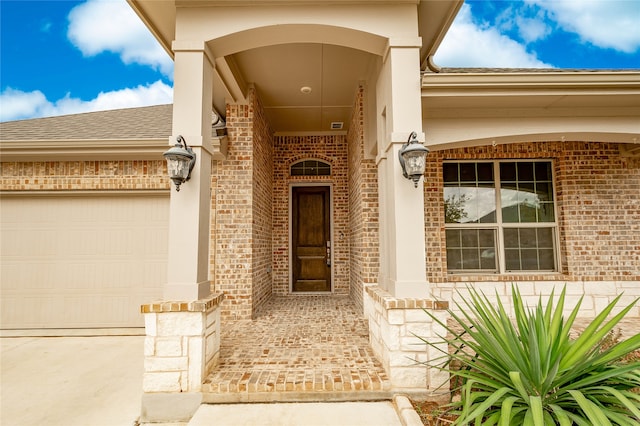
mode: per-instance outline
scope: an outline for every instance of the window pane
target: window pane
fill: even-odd
[[[443,166],[443,178],[445,183],[454,182],[458,183],[458,164],[456,163],[444,163]]]
[[[517,203],[505,202],[506,199],[510,199],[513,194],[509,194],[507,190],[507,193],[505,197],[505,190],[501,190],[501,198],[503,201],[502,214],[502,218],[503,222],[508,223],[517,223],[519,220],[519,212]],[[517,192],[516,194],[516,201],[517,199]]]
[[[505,248],[515,248],[519,247],[519,236],[518,229],[510,228],[505,228],[503,232],[504,238],[504,242]]]
[[[503,181],[516,181],[517,178],[516,173],[516,163],[508,163],[504,162],[500,164],[500,179]]]
[[[484,249],[481,253],[480,262],[481,260],[481,269],[486,270],[497,270],[496,266],[495,249],[491,248],[492,249]]]
[[[519,259],[520,254],[519,250],[515,249],[505,249],[505,267],[507,271],[517,270],[521,270],[520,261],[520,257]]]
[[[550,182],[541,182],[537,181],[535,186],[535,190],[539,200],[542,201],[549,201],[553,200],[552,183]]]
[[[462,269],[469,270],[475,270],[480,269],[479,253],[477,249],[461,249],[462,257]]]
[[[553,249],[544,249],[539,251],[539,270],[546,270],[550,271],[555,270],[555,258]]]
[[[459,187],[444,187],[444,198],[445,220],[446,223],[464,223],[466,218],[468,217],[468,213],[465,210],[465,199],[463,196]]]
[[[447,249],[447,266],[448,270],[458,270],[462,269],[462,264],[461,253],[459,249]]]
[[[520,181],[534,181],[534,171],[533,163],[527,162],[516,162],[517,168],[517,179]]]
[[[478,247],[479,243],[478,238],[478,231],[474,229],[472,230],[463,230],[461,231],[462,235],[462,247],[468,248],[469,247]]]
[[[551,203],[542,203],[538,211],[538,222],[555,222],[554,215],[554,205],[551,201]]]
[[[497,223],[496,213],[495,188],[491,187],[492,188],[478,188],[477,191],[477,221],[481,223]]]
[[[552,228],[538,228],[536,229],[538,248],[553,248],[554,245],[553,240],[553,233]]]
[[[493,230],[479,230],[478,233],[479,244],[481,248],[482,247],[488,248],[489,247],[493,248],[495,245],[494,237],[495,233]]]
[[[477,175],[478,181],[483,182],[494,182],[493,171],[493,163],[477,163]]]
[[[520,254],[521,260],[522,270],[538,270],[538,257],[537,259],[538,251],[535,249],[522,249]]]
[[[551,162],[535,162],[535,179],[538,181],[552,181],[551,166]]]
[[[474,186],[466,186],[466,183],[465,186],[460,187],[460,197],[458,201],[458,206],[459,204],[461,214],[460,223],[466,223],[477,222],[478,218],[477,214],[478,208],[477,188],[473,185]]]
[[[535,205],[533,205],[523,202],[519,206],[519,222],[523,223],[536,222],[536,214],[537,210]]]
[[[460,173],[460,182],[476,182],[476,173],[475,169],[476,165],[475,163],[459,163]]]
[[[460,237],[460,230],[446,230],[446,244],[447,248],[456,248],[461,246]]]

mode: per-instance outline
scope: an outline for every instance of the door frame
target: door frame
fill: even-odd
[[[288,250],[289,256],[288,293],[291,295],[322,295],[333,294],[335,288],[334,281],[335,261],[334,263],[335,243],[334,237],[333,192],[333,183],[329,182],[298,182],[289,184],[288,197],[288,234]],[[293,241],[293,187],[327,187],[329,191],[329,213],[330,229],[329,229],[331,244],[331,280],[330,291],[326,292],[293,292],[293,272],[294,264]]]

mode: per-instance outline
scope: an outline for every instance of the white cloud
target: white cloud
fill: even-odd
[[[0,122],[19,119],[40,116],[38,112],[50,105],[44,94],[40,91],[25,92],[7,87],[0,95]]]
[[[519,15],[516,19],[519,34],[526,43],[530,43],[544,38],[551,33],[551,29],[542,19],[536,18],[526,18]]]
[[[54,102],[47,100],[45,95],[40,91],[25,92],[10,88],[5,89],[0,95],[0,121],[4,121],[71,114],[96,111],[172,103],[173,89],[161,81],[157,81],[149,85],[108,92],[100,92],[95,99],[85,101],[68,95]]]
[[[438,65],[446,67],[533,68],[547,68],[552,66],[537,59],[535,54],[527,52],[525,46],[506,36],[501,34],[497,27],[479,26],[473,22],[470,5],[464,4],[437,52],[435,56],[435,61]]]
[[[640,50],[640,2],[635,0],[526,0],[530,4],[534,4],[547,11],[550,18],[557,22],[563,30],[578,34],[582,40],[589,42],[598,47],[615,49],[627,53],[632,53]]]
[[[529,5],[522,3],[515,3],[498,14],[495,19],[495,26],[501,31],[509,32],[515,29],[522,40],[526,43],[534,42],[543,39],[551,33],[552,29],[547,19],[544,11],[533,5]]]
[[[69,26],[67,35],[70,41],[86,56],[94,56],[104,52],[112,52],[119,55],[122,61],[126,64],[136,63],[157,69],[165,75],[171,78],[173,69],[173,62],[128,4],[123,0],[90,0],[72,9],[68,16]]]

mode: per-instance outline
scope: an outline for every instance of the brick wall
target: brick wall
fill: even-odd
[[[272,208],[273,186],[273,133],[264,114],[264,111],[257,96],[253,96],[252,100],[253,122],[253,219],[252,223],[253,261],[253,313],[272,296],[272,237],[273,225]]]
[[[350,296],[362,312],[363,308],[363,292],[365,286],[377,283],[379,267],[378,252],[378,208],[377,185],[377,168],[374,159],[365,159],[364,146],[364,102],[365,90],[361,86],[357,93],[354,111],[347,136],[348,144],[349,179],[349,233],[350,259]]]
[[[217,185],[212,192],[216,196],[215,231],[216,246],[215,259],[215,290],[226,295],[221,307],[221,320],[236,319],[250,319],[252,314],[252,262],[251,227],[253,202],[252,197],[253,184],[252,179],[252,124],[249,105],[228,105],[226,115],[229,140],[227,158],[218,162],[216,169],[217,175]]]
[[[228,105],[226,117],[229,141],[227,158],[216,165],[215,169],[217,185],[214,189],[216,210],[215,215],[215,290],[225,293],[225,299],[220,312],[223,319],[250,319],[255,311],[271,295],[271,281],[268,270],[271,260],[271,183],[271,134],[255,90],[251,89],[249,96],[249,103],[245,105]]]
[[[567,283],[572,295],[587,294],[582,315],[591,315],[620,292],[625,291],[625,301],[630,301],[633,295],[640,295],[640,168],[637,161],[621,156],[618,143],[558,142],[539,143],[526,143],[445,150],[430,153],[425,176],[425,216],[428,278],[436,295],[446,300],[454,299],[455,291],[469,284],[479,286],[488,294],[497,290],[501,295],[509,296],[511,282],[517,283],[529,295],[548,294],[554,286],[558,287]],[[526,159],[553,159],[560,243],[561,272],[550,274],[468,275],[447,274],[444,225],[442,161],[458,160]],[[640,307],[637,307],[636,315],[640,315]]]
[[[47,162],[0,162],[0,189],[8,191],[58,191],[81,190],[144,190],[169,189],[169,181],[166,170],[166,162],[162,160],[153,161],[141,160],[134,161],[69,161]]]
[[[347,174],[347,140],[345,136],[333,135],[331,136],[278,136],[274,137],[273,187],[273,294],[284,295],[289,294],[289,206],[290,186],[294,184],[315,183],[332,184],[333,218],[333,263],[332,265],[334,294],[349,295],[349,241],[347,237],[349,230],[349,200]],[[290,165],[302,159],[320,159],[331,164],[331,176],[290,176]]]

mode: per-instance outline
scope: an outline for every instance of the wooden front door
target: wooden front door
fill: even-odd
[[[292,254],[293,258],[292,285],[292,292],[331,292],[331,256],[332,244],[330,234],[330,188],[326,186],[313,186],[309,187],[292,187]]]

